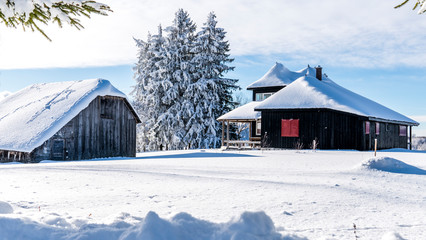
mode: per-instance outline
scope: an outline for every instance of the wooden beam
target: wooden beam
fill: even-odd
[[[409,142],[410,146],[409,144],[409,150],[412,150],[412,127],[410,124],[410,133]]]
[[[221,145],[223,148],[224,144],[224,132],[225,128],[224,130],[224,124],[225,124],[223,120],[222,123],[222,138]]]
[[[229,139],[230,141],[229,136],[229,120],[227,120],[227,145],[229,148]]]

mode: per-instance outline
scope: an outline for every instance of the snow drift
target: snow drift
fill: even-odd
[[[0,201],[0,214],[9,214],[13,213],[13,209],[11,205],[6,202]]]
[[[53,239],[77,239],[81,240],[98,239],[109,240],[107,239],[134,240],[138,239],[151,240],[197,240],[201,239],[222,240],[230,239],[237,240],[302,240],[307,238],[290,235],[284,236],[277,232],[271,218],[263,212],[243,212],[241,216],[226,223],[219,224],[197,219],[186,213],[180,213],[176,215],[170,220],[161,219],[155,212],[149,212],[143,220],[133,225],[122,220],[119,220],[109,225],[99,224],[86,224],[77,229],[73,228],[62,218],[45,222],[45,224],[23,219],[0,218],[0,239],[13,239],[17,240],[22,239],[44,240]]]
[[[361,168],[368,169],[370,169],[382,171],[396,173],[413,174],[426,175],[426,170],[421,169],[411,165],[405,163],[399,160],[393,158],[387,157],[376,157],[368,159],[361,164]]]

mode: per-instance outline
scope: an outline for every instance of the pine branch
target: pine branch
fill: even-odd
[[[406,4],[409,0],[405,0],[404,2],[394,7],[395,9],[398,8],[399,8]]]
[[[79,17],[82,16],[90,18],[91,14],[97,14],[107,16],[107,12],[113,12],[108,5],[96,2],[91,0],[87,1],[78,1],[69,3],[65,3],[62,1],[54,2],[50,5],[43,3],[44,4],[33,3],[34,9],[30,12],[18,12],[15,8],[15,2],[12,0],[7,0],[6,5],[8,9],[0,9],[0,21],[6,26],[15,28],[20,24],[25,32],[27,27],[33,31],[37,31],[39,32],[50,41],[52,41],[43,30],[39,27],[39,23],[47,24],[51,22],[58,24],[59,28],[63,26],[63,20],[57,15],[52,15],[52,10],[55,9],[62,13],[67,20],[67,23],[71,26],[79,30],[84,28],[80,21]],[[13,14],[4,14],[8,12]]]

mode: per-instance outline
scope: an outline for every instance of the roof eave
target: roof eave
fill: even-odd
[[[274,110],[305,110],[322,109],[326,109],[345,113],[355,115],[362,117],[367,118],[372,121],[375,121],[384,122],[402,125],[417,126],[419,126],[419,123],[415,122],[411,122],[395,120],[387,119],[380,118],[362,115],[349,112],[328,108],[254,108],[255,111]]]
[[[419,123],[417,122],[409,122],[405,121],[393,120],[386,119],[374,117],[368,117],[368,119],[372,121],[383,122],[395,124],[402,125],[415,126],[419,126]]]

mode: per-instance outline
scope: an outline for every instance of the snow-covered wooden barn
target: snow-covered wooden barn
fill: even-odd
[[[253,90],[253,100],[261,101],[252,110],[262,112],[255,131],[260,134],[263,145],[278,148],[293,148],[297,147],[310,148],[314,140],[320,149],[346,149],[369,150],[374,148],[375,139],[377,139],[378,149],[395,148],[407,148],[411,138],[411,127],[420,125],[415,121],[384,106],[340,86],[323,74],[321,67],[314,68],[308,67],[297,72],[293,72],[287,69],[281,64],[277,63],[265,76],[248,87]],[[226,121],[222,116],[219,120]],[[234,115],[234,119],[239,117]]]
[[[45,159],[60,160],[73,160],[120,156],[136,156],[136,124],[140,123],[140,119],[127,99],[125,94],[116,89],[109,81],[101,79],[40,84],[36,84],[23,89],[7,97],[0,102],[0,161],[38,162]]]

